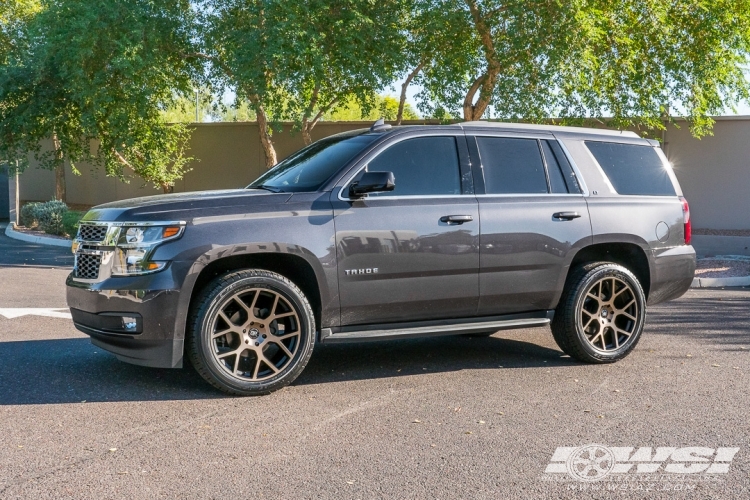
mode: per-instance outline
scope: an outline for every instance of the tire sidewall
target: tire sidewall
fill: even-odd
[[[579,344],[588,355],[601,360],[615,361],[624,357],[638,344],[645,323],[646,315],[646,304],[645,295],[640,284],[633,274],[623,267],[615,264],[606,264],[595,268],[585,275],[576,289],[576,297],[574,311],[575,331]],[[587,293],[591,286],[599,280],[608,277],[613,277],[625,281],[631,288],[637,302],[639,312],[633,332],[626,343],[617,349],[605,351],[595,348],[589,341],[580,323],[579,318]]]
[[[314,342],[314,330],[310,311],[305,299],[295,290],[287,285],[284,281],[268,276],[257,275],[242,277],[214,291],[210,294],[203,310],[199,311],[197,324],[199,328],[197,335],[197,352],[207,370],[218,380],[235,391],[250,393],[270,392],[293,381],[304,368],[306,363],[301,362],[309,358]],[[218,309],[229,297],[245,289],[267,289],[280,294],[290,303],[298,314],[301,333],[298,348],[291,362],[279,373],[270,378],[255,382],[247,381],[231,376],[220,364],[212,352],[211,327],[212,320]]]

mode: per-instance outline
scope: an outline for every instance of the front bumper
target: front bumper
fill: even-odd
[[[696,254],[692,246],[684,245],[661,251],[653,255],[651,270],[651,283],[648,301],[649,306],[681,297],[690,287],[694,277],[696,266]]]
[[[184,347],[184,330],[187,305],[178,285],[175,275],[182,275],[179,263],[173,263],[167,270],[150,276],[110,278],[98,283],[84,283],[74,279],[71,274],[67,279],[67,302],[77,329],[90,336],[93,344],[116,355],[121,361],[144,366],[167,368],[178,368],[182,366]]]

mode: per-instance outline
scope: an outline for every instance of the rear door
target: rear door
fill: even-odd
[[[401,134],[372,152],[332,195],[334,207],[342,326],[373,323],[400,322],[473,316],[477,311],[479,282],[479,217],[477,200],[474,196],[467,149],[463,131],[447,131],[430,135]],[[348,199],[348,186],[359,178],[365,169],[372,171],[392,171],[395,175],[395,191],[373,194],[361,199]]]
[[[479,131],[467,137],[473,165],[482,166],[474,170],[481,225],[480,248],[480,300],[478,314],[482,316],[553,309],[559,299],[570,261],[577,250],[591,242],[591,228],[587,206],[572,166],[562,146],[550,135],[507,134]]]

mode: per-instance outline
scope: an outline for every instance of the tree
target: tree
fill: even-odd
[[[75,171],[75,163],[85,160],[105,169],[106,174],[124,178],[128,170],[168,192],[184,171],[188,159],[184,153],[190,130],[183,125],[169,125],[162,116],[162,111],[174,105],[181,96],[189,96],[202,72],[200,65],[179,55],[193,50],[192,11],[188,0],[176,0],[155,4],[148,0],[56,0],[28,23],[28,45],[12,52],[7,64],[0,69],[0,157],[20,159],[23,163],[31,153],[39,160],[41,166],[61,172],[66,159]],[[42,150],[41,143],[51,137],[53,146],[51,150]],[[64,200],[64,182],[58,182],[57,197]]]
[[[330,121],[340,121],[375,120],[382,118],[388,121],[394,121],[398,120],[400,112],[402,118],[408,120],[418,120],[420,117],[409,103],[405,103],[402,108],[400,101],[391,96],[384,96],[376,95],[373,99],[373,103],[369,111],[365,111],[358,103],[356,99],[351,99],[344,102],[334,110],[325,113],[323,119]]]
[[[499,0],[414,0],[430,14],[433,26],[440,26],[438,47],[423,73],[423,107],[431,109],[442,107],[452,113],[461,112],[467,121],[483,117],[491,104],[500,118],[543,120],[556,115],[567,121],[576,121],[582,117],[611,115],[615,126],[640,125],[663,128],[662,117],[667,109],[683,109],[690,119],[692,132],[699,136],[708,132],[712,123],[709,116],[748,98],[748,86],[741,69],[746,64],[750,39],[750,1],[676,0],[672,2],[652,0],[529,0],[524,2]]]
[[[293,121],[302,133],[305,144],[311,144],[311,131],[323,116],[348,101],[356,102],[366,114],[375,104],[374,97],[377,91],[387,86],[397,75],[402,64],[401,55],[405,41],[401,25],[406,5],[403,0],[383,0],[376,2],[357,0],[311,0],[306,2],[282,2],[285,21],[298,28],[286,31],[282,47],[285,54],[278,83],[287,99],[282,116]]]
[[[283,0],[207,0],[201,3],[206,28],[203,52],[190,55],[209,60],[215,87],[229,87],[235,90],[239,100],[246,100],[254,112],[259,125],[261,141],[269,168],[277,163],[272,137],[275,125],[282,120],[292,120],[308,144],[311,140],[311,131],[326,113],[352,99],[367,111],[372,105],[372,96],[391,81],[398,70],[402,35],[398,25],[405,0],[386,0],[377,3],[365,0],[313,0],[306,2],[290,2]]]

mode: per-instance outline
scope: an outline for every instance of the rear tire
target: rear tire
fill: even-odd
[[[244,396],[268,394],[289,384],[302,372],[312,355],[315,339],[315,319],[311,306],[302,291],[287,278],[269,271],[252,269],[228,273],[217,278],[200,292],[191,314],[187,336],[187,355],[195,370],[211,385],[229,394]]]
[[[580,361],[590,363],[609,363],[617,361],[627,356],[638,343],[644,326],[646,314],[646,302],[645,295],[637,278],[626,268],[620,265],[608,262],[598,262],[585,265],[573,271],[567,282],[550,328],[556,342],[563,352]]]

